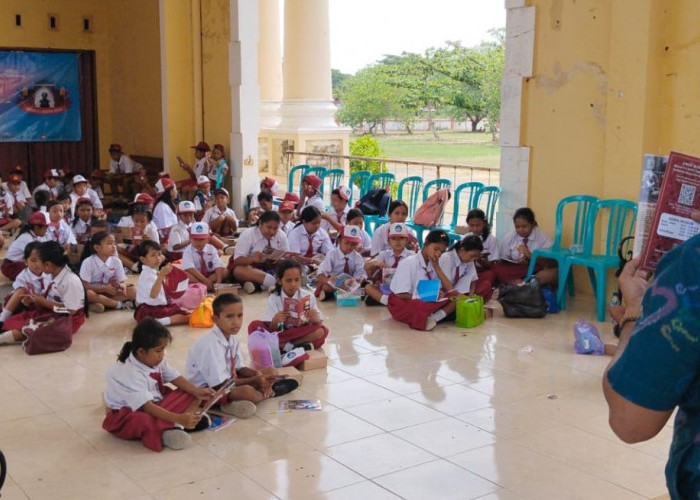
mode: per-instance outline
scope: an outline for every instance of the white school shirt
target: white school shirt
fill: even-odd
[[[78,311],[84,307],[85,290],[82,282],[78,276],[70,270],[68,266],[64,266],[62,270],[52,281],[49,286],[48,298],[56,302],[62,303],[66,309]]]
[[[51,199],[55,199],[60,195],[60,191],[58,186],[51,188],[45,183],[42,183],[33,190],[31,194],[31,203],[33,207],[36,207],[36,204],[34,200],[34,196],[37,192],[41,190],[49,192],[51,196]]]
[[[373,256],[384,250],[391,249],[391,248],[388,242],[388,233],[390,222],[382,225],[374,231],[372,237],[371,242],[371,246],[370,255]],[[410,228],[408,228],[412,236],[416,239],[416,234],[414,230]]]
[[[153,306],[164,306],[168,304],[163,285],[161,288],[156,298],[151,298],[150,294],[153,286],[158,276],[158,272],[153,268],[144,265],[138,279],[137,286],[137,293],[136,300],[137,304],[145,304]]]
[[[347,221],[347,214],[350,210],[350,208],[347,204],[344,209],[339,216],[337,212],[332,207],[325,212],[334,220],[342,225],[345,225]],[[325,219],[322,222],[321,227],[328,231],[336,229]]]
[[[198,181],[199,176],[204,175],[208,175],[209,167],[209,162],[208,157],[204,156],[199,159],[196,163],[194,167],[195,176]]]
[[[316,207],[319,211],[319,213],[325,213],[325,203],[322,197],[319,193],[317,193],[310,198],[306,198],[302,206],[302,210],[308,206],[312,206]]]
[[[170,228],[179,222],[176,214],[168,204],[164,202],[159,202],[154,208],[152,221],[158,230]]]
[[[123,266],[118,257],[110,256],[105,262],[94,253],[83,261],[80,268],[80,278],[85,282],[99,286],[117,283],[122,283],[126,281],[126,277]]]
[[[84,196],[78,196],[74,191],[69,195],[71,200],[71,213],[73,216],[77,216],[76,211],[76,206],[79,198],[84,197],[90,198],[93,204],[93,208],[99,210],[103,209],[103,205],[101,201],[96,192],[93,189],[89,188]]]
[[[524,256],[517,247],[524,244],[523,239],[514,231],[510,231],[503,239],[500,245],[500,258],[515,261],[520,261]],[[537,227],[535,227],[529,236],[527,246],[531,252],[536,249],[549,248],[553,245],[552,239]]]
[[[337,276],[344,272],[346,258],[349,265],[349,274],[357,280],[367,279],[367,275],[364,269],[364,260],[360,254],[354,250],[347,254],[343,254],[339,247],[335,247],[326,254],[324,259],[318,268],[317,273],[329,276]]]
[[[17,276],[12,285],[14,291],[20,288],[25,288],[29,293],[42,294],[47,290],[52,279],[51,275],[47,273],[43,273],[37,276],[28,269],[30,268],[24,268]]]
[[[362,250],[370,250],[371,248],[372,242],[371,238],[367,232],[363,229],[360,230],[360,231],[362,239],[362,243],[361,244]]]
[[[310,310],[315,310],[318,314],[320,320],[323,321],[323,313],[318,309],[315,297],[313,294],[306,290],[299,288],[292,297],[288,297],[281,289],[279,294],[273,293],[269,296],[265,313],[262,321],[268,322],[272,321],[272,317],[279,312],[284,311],[284,298],[291,298],[299,300],[307,296],[310,296],[309,305]]]
[[[280,230],[284,232],[288,237],[290,232],[293,228],[294,228],[295,224],[293,220],[291,220],[283,224],[282,222],[280,225]]]
[[[61,219],[56,226],[49,226],[46,234],[47,238],[46,241],[56,241],[62,246],[67,244],[76,245],[77,243],[75,236],[65,219]]]
[[[13,262],[24,262],[24,250],[27,244],[33,241],[37,241],[42,242],[47,241],[47,237],[45,236],[40,237],[35,235],[31,230],[19,235],[11,244],[7,251],[5,258]]]
[[[94,187],[91,186],[89,189],[91,189],[95,192],[97,196],[100,200],[104,199],[104,194],[102,189],[100,186]]]
[[[200,212],[204,209],[204,205],[202,203],[202,197],[205,204],[214,199],[214,195],[210,190],[209,196],[204,195],[204,193],[200,191],[197,192],[201,194],[195,194],[193,201],[195,208],[195,212]]]
[[[478,279],[476,268],[474,262],[462,262],[458,255],[456,249],[442,254],[439,260],[440,267],[453,284],[453,288],[461,293],[469,293],[471,282]]]
[[[217,325],[212,330],[198,339],[192,346],[188,354],[185,373],[188,380],[196,386],[201,387],[215,387],[233,376],[234,367],[237,371],[244,367],[240,346],[235,335],[230,335],[227,340]]]
[[[487,258],[488,261],[496,261],[500,259],[500,252],[498,242],[493,234],[489,234],[485,240],[482,240],[483,248],[483,252],[488,252],[489,254]],[[474,234],[470,232],[465,234],[463,238],[467,236],[474,235]]]
[[[152,220],[147,225],[144,234],[148,234],[153,240],[159,242],[158,228]],[[117,224],[117,227],[134,227],[134,223],[131,216],[122,216]]]
[[[241,257],[247,257],[256,252],[260,252],[264,250],[269,246],[277,250],[289,251],[289,246],[287,237],[282,230],[278,230],[276,234],[269,240],[263,236],[258,226],[253,226],[243,231],[237,241],[233,258],[234,259]]]
[[[303,223],[293,228],[288,235],[289,249],[292,252],[298,253],[304,256],[309,246],[309,235]],[[312,243],[313,245],[313,255],[318,254],[327,254],[332,248],[332,243],[328,234],[323,228],[319,228],[313,235]]]
[[[135,165],[133,161],[128,155],[122,154],[118,162],[113,159],[110,159],[110,163],[109,170],[110,173],[133,173],[135,170]]]
[[[27,199],[31,198],[32,195],[30,191],[26,182],[23,179],[20,183],[20,187],[16,195],[20,195],[24,198],[18,201],[23,201]],[[1,185],[3,189],[9,192],[8,182],[3,182]]]
[[[195,249],[191,243],[183,249],[182,265],[182,269],[185,270],[193,268],[205,275],[214,272],[216,269],[225,267],[219,257],[217,249],[212,244],[206,244],[202,251],[207,270],[202,272],[199,251]]]
[[[111,410],[119,410],[125,406],[135,412],[148,402],[159,403],[165,396],[160,392],[157,381],[151,374],[160,374],[161,379],[164,384],[173,380],[180,376],[178,371],[170,366],[165,358],[156,367],[150,367],[137,360],[132,353],[123,364],[118,361],[108,369],[105,376],[107,385],[104,396],[105,403]]]
[[[385,263],[387,268],[393,268],[397,267],[402,261],[416,253],[405,248],[404,248],[399,257],[398,263],[396,263],[396,257],[394,253],[393,249],[385,250],[381,251],[374,259],[379,261]]]
[[[80,244],[86,244],[91,236],[91,229],[89,224],[78,218],[70,227],[76,240]]]
[[[0,193],[0,218],[9,218],[13,214],[14,210],[14,200],[10,192],[5,190]]]
[[[225,215],[225,217],[232,217],[238,226],[238,220],[235,213],[232,209],[228,207],[222,212],[215,204],[207,210],[201,220],[211,226],[211,221],[217,218],[222,215]]]
[[[11,192],[9,189],[5,188],[5,190],[8,194],[12,200],[13,212],[16,205],[18,203],[24,202],[26,204],[28,197],[23,193],[21,189],[15,193]],[[6,186],[6,183],[3,183],[2,186]],[[31,196],[31,194],[28,195]]]
[[[390,286],[391,292],[395,294],[406,293],[412,293],[414,299],[418,299],[417,288],[419,280],[434,280],[439,279],[431,261],[426,264],[421,252],[419,252],[401,261],[392,279]]]
[[[178,223],[172,227],[168,237],[167,247],[168,251],[173,252],[183,252],[185,248],[181,248],[175,251],[174,246],[179,245],[183,243],[189,242],[190,238],[190,228],[191,224],[186,224],[182,221],[178,219]]]

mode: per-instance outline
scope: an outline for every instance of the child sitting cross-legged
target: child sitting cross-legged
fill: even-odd
[[[187,432],[206,429],[210,424],[209,416],[195,413],[202,399],[210,398],[214,393],[213,389],[196,386],[182,376],[168,364],[165,358],[165,350],[173,339],[167,328],[154,319],[147,318],[134,328],[132,339],[124,344],[118,356],[118,360],[106,373],[107,385],[104,396],[107,412],[102,425],[103,429],[123,439],[130,440],[139,439],[145,447],[160,452],[164,446],[177,450],[184,448],[192,441]],[[165,383],[173,384],[177,389],[171,390]]]
[[[400,262],[404,259],[414,255],[414,252],[406,249],[409,237],[409,227],[403,223],[391,223],[388,229],[388,243],[391,248],[387,250],[382,250],[376,257],[365,264],[365,269],[372,282],[366,285],[364,289],[366,294],[365,305],[369,306],[380,305],[388,305],[389,291],[387,288],[379,285],[388,285],[390,281],[389,274],[393,275]],[[385,272],[386,268],[394,271],[390,273]],[[386,274],[388,281],[385,283],[383,278]]]
[[[220,405],[220,411],[240,418],[247,418],[253,415],[257,409],[256,404],[265,399],[282,395],[292,391],[298,387],[298,383],[294,380],[271,375],[265,375],[259,371],[244,366],[236,336],[243,324],[243,303],[236,294],[222,294],[214,300],[212,307],[215,327],[208,333],[199,338],[190,349],[187,360],[186,376],[194,384],[201,387],[207,386],[216,389],[230,378],[235,379],[235,385],[224,397]]]
[[[214,285],[222,283],[227,273],[226,268],[219,257],[218,252],[214,246],[208,243],[210,236],[210,230],[208,225],[203,222],[194,222],[190,228],[190,243],[185,249],[183,253],[182,268],[187,274],[191,282],[205,284],[208,291],[214,291]]]
[[[5,302],[0,317],[0,325],[13,315],[20,312],[25,309],[35,307],[26,296],[34,294],[43,295],[47,290],[52,278],[50,275],[44,272],[44,266],[39,254],[40,241],[32,241],[27,243],[24,249],[24,257],[27,267],[19,273],[12,283],[13,292],[5,297]]]
[[[317,272],[319,285],[316,290],[316,296],[322,301],[333,297],[334,285],[337,279],[340,274],[348,274],[358,281],[363,281],[367,279],[367,275],[364,266],[364,261],[362,257],[356,250],[362,241],[360,230],[357,226],[344,226],[340,232],[338,237],[337,246],[327,253],[323,261],[319,266]]]

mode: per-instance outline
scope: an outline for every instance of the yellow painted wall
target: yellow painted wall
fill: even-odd
[[[3,0],[0,4],[0,47],[13,47],[94,50],[96,54],[96,67],[99,146],[101,167],[106,168],[109,158],[107,151],[110,142],[120,142],[127,152],[157,156],[162,156],[162,132],[160,116],[160,75],[158,33],[158,0]],[[59,30],[51,31],[48,27],[48,13],[57,14]],[[93,31],[88,33],[82,31],[82,20],[86,15],[92,18]],[[23,26],[19,28],[14,26],[15,14],[22,14]],[[146,112],[141,113],[138,108],[145,108]],[[137,10],[140,16],[132,16]]]

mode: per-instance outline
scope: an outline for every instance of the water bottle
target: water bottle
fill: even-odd
[[[621,303],[620,297],[620,293],[616,291],[614,293],[613,291],[609,304],[609,306],[619,306]],[[611,316],[611,323],[616,323],[614,319]]]

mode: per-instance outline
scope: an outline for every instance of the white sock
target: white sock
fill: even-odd
[[[0,345],[5,344],[12,344],[16,343],[16,340],[14,339],[13,332],[11,331],[7,331],[0,333]]]
[[[122,301],[118,301],[118,305],[117,303],[116,309],[122,309],[123,305]]]
[[[166,318],[161,318],[157,319],[158,322],[165,326],[169,326],[171,323],[171,318],[169,317],[164,317]]]
[[[388,306],[388,295],[382,295],[380,298],[379,302],[384,305],[387,306]]]
[[[445,318],[448,315],[444,312],[445,311],[441,309],[431,314],[431,317],[437,322],[438,322]]]
[[[276,278],[269,274],[266,274],[266,275],[263,282],[263,286],[267,288],[271,287],[276,285]]]
[[[9,310],[4,308],[0,314],[0,322],[4,322],[6,320],[12,315],[12,311]]]

